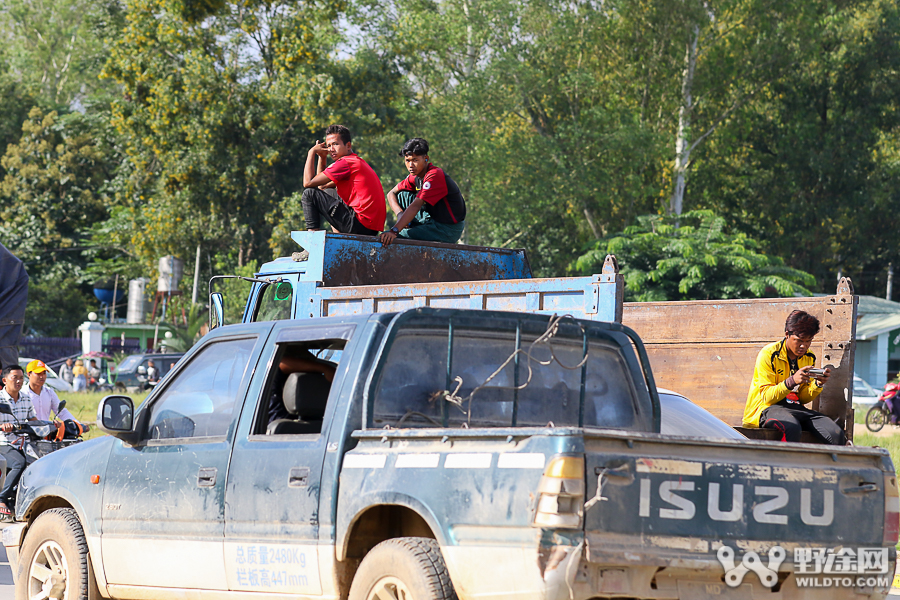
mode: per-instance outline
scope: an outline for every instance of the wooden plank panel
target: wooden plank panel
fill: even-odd
[[[813,407],[836,419],[843,419],[848,413],[848,400],[852,400],[852,377],[857,298],[851,295],[825,297],[645,303],[625,303],[622,322],[636,331],[645,343],[657,385],[681,393],[731,425],[740,426],[757,354],[764,346],[783,337],[785,319],[793,309],[805,310],[819,319],[823,327],[810,349],[817,357],[816,366],[832,365],[834,371],[822,395]]]
[[[799,309],[804,310],[822,320],[826,307],[822,297],[807,298],[701,301],[645,303],[628,303],[624,304],[623,323],[636,331],[646,342],[681,343],[686,339],[716,341],[725,339],[755,341],[763,344],[779,339],[783,336],[785,319],[792,310]]]
[[[669,389],[682,394],[731,425],[740,426],[756,359],[761,346],[754,344],[705,344],[700,348],[693,344],[680,346],[648,344],[647,349],[655,381],[658,387]]]

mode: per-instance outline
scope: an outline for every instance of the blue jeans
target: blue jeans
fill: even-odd
[[[454,224],[447,224],[439,223],[433,219],[424,210],[420,210],[404,230],[399,235],[407,239],[451,243],[457,243],[463,234],[465,227],[465,221]],[[397,193],[398,202],[402,209],[406,210],[416,198],[415,193],[410,191],[401,191]]]
[[[15,499],[14,494],[14,489],[25,467],[35,461],[33,457],[27,456],[17,448],[7,445],[2,445],[0,448],[0,454],[6,461],[6,477],[0,492],[0,501],[4,502],[13,511]]]

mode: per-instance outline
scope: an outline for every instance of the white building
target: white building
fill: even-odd
[[[873,296],[861,295],[859,299],[854,370],[857,375],[879,390],[890,380],[894,379],[900,370],[900,303]]]

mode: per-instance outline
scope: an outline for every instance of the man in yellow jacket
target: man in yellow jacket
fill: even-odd
[[[758,355],[743,417],[743,426],[750,428],[761,427],[775,429],[781,433],[781,441],[799,442],[802,431],[810,431],[826,443],[845,446],[846,438],[842,429],[827,416],[804,406],[819,396],[830,374],[830,369],[826,368],[824,374],[814,377],[808,371],[815,366],[816,356],[807,351],[820,328],[818,319],[804,311],[795,310],[788,317],[785,324],[785,337],[780,341],[765,346]]]

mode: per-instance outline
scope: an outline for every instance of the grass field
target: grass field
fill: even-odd
[[[900,428],[888,424],[880,431],[876,433],[870,432],[865,425],[864,420],[868,407],[855,410],[854,419],[855,424],[854,433],[854,444],[857,446],[871,446],[885,448],[890,454],[893,462],[896,468],[900,467]]]

